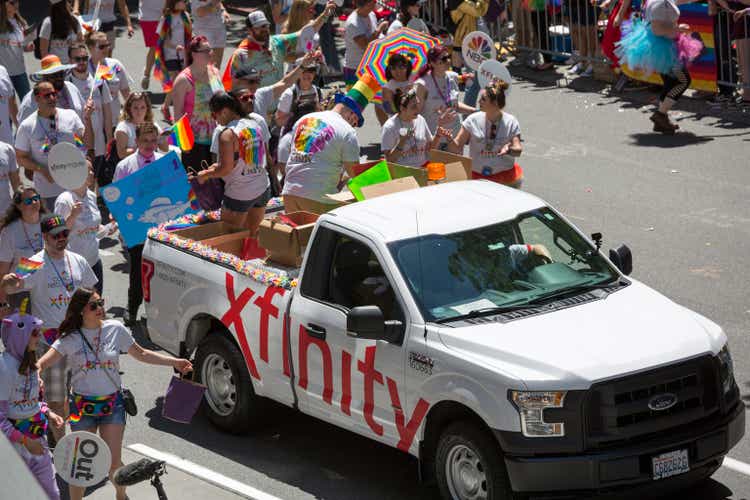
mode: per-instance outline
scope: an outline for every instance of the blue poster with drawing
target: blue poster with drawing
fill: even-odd
[[[195,213],[200,210],[198,201],[191,189],[185,170],[176,153],[171,152],[156,161],[136,172],[99,189],[105,202],[116,221],[127,246],[132,247],[145,241],[148,229],[159,224],[189,213]]]

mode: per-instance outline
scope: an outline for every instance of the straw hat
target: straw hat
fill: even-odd
[[[44,79],[44,77],[57,73],[70,71],[76,66],[71,64],[62,64],[58,56],[54,55],[48,55],[41,59],[41,70],[31,75],[30,78],[33,82],[38,82]]]

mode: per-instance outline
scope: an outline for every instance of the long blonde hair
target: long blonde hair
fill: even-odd
[[[0,7],[0,33],[9,33],[13,31],[13,27],[10,21],[12,19],[8,17],[7,10],[6,2],[2,1]],[[28,25],[27,21],[20,15],[18,6],[16,6],[17,12],[13,17],[22,29],[27,27]]]
[[[302,29],[310,20],[310,16],[307,12],[315,6],[314,0],[294,0],[290,8],[288,17],[282,29],[282,33],[294,33]]]

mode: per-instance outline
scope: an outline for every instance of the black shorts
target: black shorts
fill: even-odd
[[[248,200],[238,200],[228,197],[225,193],[222,203],[222,208],[235,212],[244,212],[251,208],[258,208],[265,207],[271,197],[270,186],[259,196],[254,199]]]
[[[114,31],[116,23],[117,22],[113,21],[111,22],[105,22],[101,23],[99,30],[100,31],[106,33]]]
[[[170,59],[165,61],[165,65],[167,70],[170,72],[178,72],[182,71],[183,67],[182,60],[178,59]]]

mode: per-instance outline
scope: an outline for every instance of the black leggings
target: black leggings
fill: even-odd
[[[544,51],[549,51],[549,32],[547,14],[545,10],[537,11],[530,11],[530,15],[534,33],[537,39],[537,49]],[[546,52],[542,52],[543,57],[545,62],[551,62],[551,55]]]
[[[130,270],[129,275],[128,302],[128,309],[132,319],[136,319],[138,309],[142,303],[143,297],[141,271],[142,252],[145,245],[141,244],[128,248],[128,258]]]
[[[737,69],[737,65],[733,56],[733,52],[731,40],[731,32],[733,24],[730,14],[723,10],[714,16],[714,37],[716,60],[716,74],[718,83],[719,93],[725,96],[732,96],[736,87],[730,83],[736,81]]]
[[[663,82],[663,89],[660,98],[660,102],[662,102],[667,98],[677,101],[689,87],[691,83],[691,78],[685,66],[681,66],[669,74],[661,74]]]

